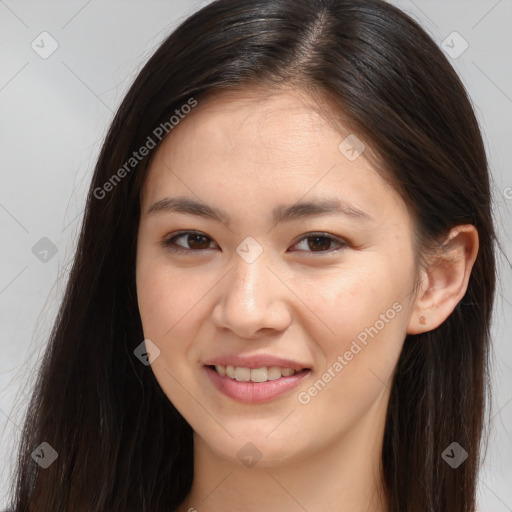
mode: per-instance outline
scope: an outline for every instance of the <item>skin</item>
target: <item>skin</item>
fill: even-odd
[[[144,333],[161,351],[150,366],[164,392],[194,429],[194,478],[192,490],[178,510],[208,512],[229,509],[246,511],[383,512],[387,510],[380,477],[382,440],[393,372],[406,335],[433,329],[445,320],[463,295],[478,248],[478,237],[473,226],[460,226],[451,231],[449,249],[430,260],[431,266],[418,268],[413,242],[414,222],[398,193],[371,165],[365,152],[352,162],[338,148],[349,132],[339,133],[320,114],[313,101],[293,90],[225,92],[200,103],[173,131],[154,155],[142,195],[136,273],[139,306]],[[243,404],[223,395],[212,385],[202,365],[210,358],[230,353],[271,354],[302,362],[313,371],[298,387],[264,404]],[[370,215],[371,221],[340,214],[324,214],[273,224],[271,213],[274,207],[334,196]],[[298,395],[305,392],[347,352],[358,335],[383,316],[389,319],[358,353],[306,404],[299,402]],[[230,223],[177,212],[147,213],[150,206],[165,197],[191,198],[224,211],[230,218]],[[179,255],[160,243],[182,230],[199,231],[208,238],[198,240],[185,236],[173,241],[191,253]],[[264,251],[250,264],[235,251],[247,236],[253,237]],[[236,455],[249,442],[255,445],[261,457],[253,468],[245,465]],[[311,234],[320,232],[346,241],[345,247],[324,239],[317,250]],[[385,314],[395,304],[395,315]]]

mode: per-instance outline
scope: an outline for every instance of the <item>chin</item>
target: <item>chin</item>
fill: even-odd
[[[287,446],[281,438],[271,439],[264,434],[254,435],[238,436],[235,438],[225,438],[220,442],[217,440],[209,440],[205,441],[212,451],[218,456],[232,463],[236,463],[242,467],[253,468],[253,467],[264,468],[270,468],[280,466],[297,461],[307,456],[297,445]],[[292,436],[287,436],[289,440]]]

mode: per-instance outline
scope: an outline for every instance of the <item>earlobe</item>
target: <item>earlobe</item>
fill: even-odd
[[[453,311],[466,292],[471,272],[478,253],[479,244],[478,233],[474,225],[460,225],[451,229],[440,248],[429,260],[428,268],[424,269],[422,282],[420,286],[412,309],[408,327],[407,334],[418,334],[433,330],[443,323]]]

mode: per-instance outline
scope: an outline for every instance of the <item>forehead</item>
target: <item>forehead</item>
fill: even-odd
[[[197,107],[181,121],[159,147],[150,167],[143,196],[143,204],[147,206],[167,195],[188,195],[225,201],[234,193],[242,195],[249,201],[259,198],[259,203],[295,201],[306,195],[308,199],[328,193],[349,196],[356,202],[375,203],[379,196],[387,194],[389,201],[398,202],[397,193],[371,165],[365,154],[371,148],[366,148],[356,160],[349,159],[340,148],[348,136],[353,137],[349,130],[337,129],[326,119],[318,103],[303,93],[293,90],[287,90],[271,93],[267,90],[229,91],[216,94],[198,103]],[[226,198],[218,193],[226,191]]]
[[[194,138],[200,141],[200,145],[211,152],[229,155],[238,150],[243,153],[244,158],[260,158],[264,161],[266,155],[277,158],[281,155],[289,159],[296,155],[297,159],[315,149],[326,149],[318,146],[318,140],[320,133],[326,135],[332,128],[321,115],[319,106],[309,97],[299,91],[287,89],[272,93],[267,90],[256,89],[245,91],[236,90],[217,93],[200,102],[197,107],[179,125],[166,142],[175,152],[178,146],[185,147],[194,144]]]

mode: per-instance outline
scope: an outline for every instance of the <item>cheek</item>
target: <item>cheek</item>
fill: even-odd
[[[190,322],[204,292],[203,281],[192,276],[178,273],[164,264],[154,263],[150,265],[142,261],[137,267],[137,290],[139,310],[144,331],[146,337],[154,339],[165,345],[174,337],[175,332]],[[183,321],[186,317],[187,323]]]
[[[344,357],[352,371],[359,371],[359,367],[365,367],[363,373],[367,374],[371,366],[379,367],[385,373],[391,371],[398,357],[405,334],[405,324],[406,308],[404,300],[412,275],[407,270],[407,263],[400,272],[390,267],[390,262],[369,257],[369,266],[360,265],[358,270],[348,268],[340,269],[316,279],[315,283],[303,282],[299,293],[304,297],[304,302],[315,315],[307,315],[310,320],[307,328],[315,340],[327,368],[333,365],[339,356]]]
[[[151,368],[158,383],[169,399],[180,411],[188,411],[190,407],[190,397],[184,389],[193,389],[195,383],[190,374],[188,361],[191,356],[192,340],[197,337],[194,331],[201,323],[197,315],[202,314],[200,297],[204,294],[202,280],[193,278],[185,273],[177,274],[176,269],[171,270],[168,265],[151,262],[150,266],[145,264],[147,260],[141,260],[137,268],[137,289],[139,309],[145,338],[151,340],[160,349],[160,355],[151,363]]]
[[[321,290],[316,297],[310,294],[309,298],[311,306],[323,321],[312,319],[308,328],[310,336],[314,337],[316,348],[319,352],[314,359],[321,362],[316,369],[314,378],[306,388],[302,388],[297,398],[300,404],[304,405],[304,421],[315,423],[317,418],[323,417],[323,428],[330,432],[348,429],[367,413],[391,385],[391,378],[399,357],[405,334],[404,323],[405,307],[399,300],[399,290],[375,279],[375,275],[369,273],[356,275],[351,279],[326,280]]]

